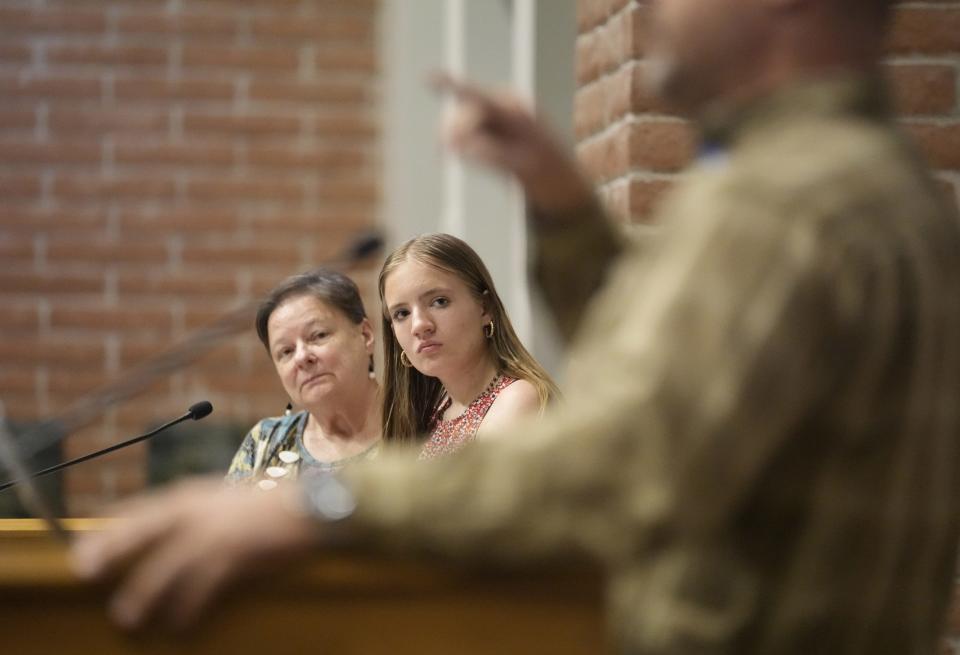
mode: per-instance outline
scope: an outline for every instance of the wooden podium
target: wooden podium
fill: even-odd
[[[605,651],[600,578],[592,573],[544,571],[535,574],[504,570],[468,569],[403,560],[347,555],[324,556],[299,567],[300,575],[288,572],[235,589],[194,633],[178,637],[154,634],[126,635],[108,622],[105,612],[106,591],[77,581],[67,567],[64,546],[52,539],[38,520],[0,520],[0,642],[3,652],[17,655],[60,653],[140,653],[307,654],[356,655],[591,654]],[[67,520],[70,530],[97,529],[97,523],[87,520]]]

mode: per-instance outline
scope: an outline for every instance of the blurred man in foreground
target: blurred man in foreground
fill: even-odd
[[[127,626],[153,620],[185,623],[253,561],[339,543],[434,549],[460,556],[519,559],[566,553],[587,554],[608,570],[610,610],[618,644],[628,653],[934,653],[952,583],[960,505],[960,293],[960,227],[934,184],[895,128],[877,72],[890,3],[883,0],[662,0],[651,4],[651,81],[659,92],[700,124],[704,155],[661,207],[662,235],[642,252],[618,239],[571,160],[518,102],[448,80],[439,82],[461,100],[446,134],[453,149],[515,175],[527,194],[537,248],[536,273],[572,352],[566,406],[540,422],[433,466],[390,455],[317,484],[272,495],[235,492],[199,481],[129,505],[123,526],[77,544],[77,571],[98,578],[128,564],[114,597],[113,615]]]

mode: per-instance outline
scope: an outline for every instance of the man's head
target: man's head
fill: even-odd
[[[696,114],[713,101],[760,93],[793,77],[818,75],[843,69],[863,69],[875,65],[880,54],[884,30],[893,0],[651,0],[652,12],[648,37],[649,79],[654,91],[682,110]]]

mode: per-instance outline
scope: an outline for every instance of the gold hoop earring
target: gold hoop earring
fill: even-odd
[[[483,330],[484,334],[487,339],[492,339],[495,333],[495,324],[492,318],[489,323],[483,326]]]
[[[401,350],[400,359],[401,365],[407,368],[412,367],[412,364],[407,357],[405,351]]]

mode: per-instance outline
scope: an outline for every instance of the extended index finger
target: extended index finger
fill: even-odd
[[[483,86],[456,77],[445,71],[438,71],[430,74],[429,81],[430,87],[439,93],[451,94],[459,100],[477,104],[486,109],[492,109],[497,107],[493,94]]]

